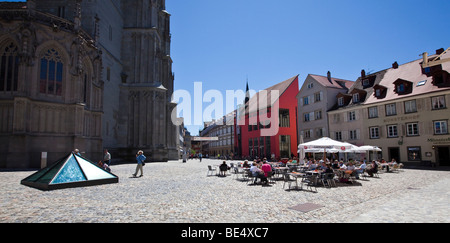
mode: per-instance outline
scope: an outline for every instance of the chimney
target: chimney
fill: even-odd
[[[364,69],[361,71],[361,76],[363,79],[366,75],[366,73]]]
[[[333,84],[331,76],[331,72],[329,70],[327,73],[327,78],[330,83]]]
[[[397,69],[398,69],[399,66],[397,61],[392,64],[392,68]]]

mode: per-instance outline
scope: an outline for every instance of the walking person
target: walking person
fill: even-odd
[[[140,150],[136,155],[137,165],[135,173],[134,172],[133,177],[137,177],[137,174],[140,169],[141,175],[138,177],[142,177],[143,175],[143,167],[145,164],[146,157],[144,155],[142,150]]]
[[[103,163],[108,165],[108,167],[110,166],[111,154],[109,153],[107,149],[106,150],[105,148],[104,153]]]

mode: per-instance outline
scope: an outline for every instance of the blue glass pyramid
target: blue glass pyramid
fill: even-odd
[[[21,181],[21,184],[42,190],[51,190],[68,188],[90,186],[105,184],[118,183],[119,178],[115,175],[109,172],[104,170],[88,160],[71,152],[71,154],[57,161],[52,165],[41,170],[35,173]]]

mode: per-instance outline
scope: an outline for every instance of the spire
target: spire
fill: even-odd
[[[248,82],[248,78],[247,76],[246,91],[246,96],[244,101],[244,105],[245,105],[249,102],[250,98],[249,86]]]
[[[74,22],[75,26],[74,27],[75,31],[79,31],[81,27],[81,4],[82,0],[76,0],[76,2],[74,14]]]

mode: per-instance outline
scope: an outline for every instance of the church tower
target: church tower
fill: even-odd
[[[123,81],[120,87],[120,120],[122,127],[127,129],[126,146],[135,150],[140,149],[147,153],[152,160],[159,161],[166,161],[170,159],[177,159],[176,142],[176,128],[171,120],[171,112],[176,106],[170,102],[174,89],[174,76],[172,72],[172,60],[170,54],[171,35],[170,30],[170,15],[165,9],[165,0],[127,0],[120,2],[124,18],[123,22],[122,59],[123,67],[121,76]]]

